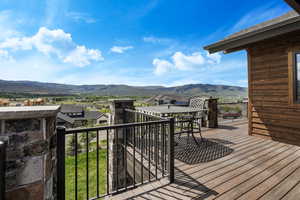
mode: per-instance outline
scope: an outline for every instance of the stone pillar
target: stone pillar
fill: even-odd
[[[56,143],[55,138],[56,116],[60,106],[35,106],[33,107],[6,107],[0,108],[0,121],[1,125],[0,138],[1,141],[5,141],[7,145],[6,154],[6,200],[15,200],[19,199],[26,200],[52,200],[56,199],[55,191],[56,175],[55,171],[56,155]]]
[[[123,146],[123,139],[124,139],[123,135],[124,129],[120,129],[118,130],[113,130],[110,132],[109,145],[109,181],[110,191],[114,191],[119,188],[125,185],[125,176],[127,172],[125,172],[124,167],[126,163],[125,154]],[[121,99],[117,100],[110,100],[110,108],[111,112],[110,119],[110,125],[121,124],[125,123],[125,108],[134,109],[134,100],[128,99]]]
[[[210,98],[208,100],[208,127],[211,128],[217,128],[218,126],[218,99]]]

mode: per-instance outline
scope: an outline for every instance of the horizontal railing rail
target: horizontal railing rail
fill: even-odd
[[[6,192],[5,183],[6,166],[6,144],[4,142],[0,141],[0,199],[3,200],[1,199],[5,200],[5,190]]]
[[[136,112],[132,110],[125,109],[124,124],[119,124],[99,127],[70,129],[60,128],[57,129],[58,148],[57,152],[58,156],[58,191],[59,199],[63,199],[67,196],[70,199],[96,199],[131,189],[152,181],[168,176],[171,182],[174,180],[174,120]],[[66,148],[66,143],[71,144]],[[116,160],[111,157],[116,156]],[[66,158],[66,151],[68,155]]]
[[[89,128],[82,128],[66,129],[65,134],[70,134],[82,132],[88,131],[107,130],[115,129],[119,128],[123,128],[136,126],[145,125],[153,124],[168,123],[169,121],[169,119],[164,119],[166,120],[157,121],[153,121],[139,122],[131,123],[121,124],[105,126],[101,126]]]

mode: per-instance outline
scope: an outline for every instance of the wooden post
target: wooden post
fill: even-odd
[[[208,99],[208,127],[211,128],[217,128],[218,126],[218,99],[214,98],[212,98],[212,97]]]
[[[172,183],[174,182],[175,177],[174,173],[175,169],[174,161],[175,157],[174,152],[174,133],[175,129],[174,128],[175,124],[175,120],[174,118],[170,118],[170,126],[168,138],[168,143],[169,141],[168,148],[168,153],[169,161],[168,165],[169,177],[169,182]]]

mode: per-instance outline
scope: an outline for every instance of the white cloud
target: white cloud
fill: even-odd
[[[172,57],[173,62],[175,67],[176,68],[180,70],[190,70],[205,63],[205,59],[201,54],[200,52],[196,52],[189,56],[190,55],[185,55],[184,53],[180,52],[176,52]]]
[[[155,66],[154,73],[157,75],[162,75],[169,71],[173,68],[173,64],[165,60],[158,59],[154,59],[152,64]]]
[[[210,54],[208,51],[206,55],[208,59],[208,63],[213,64],[219,64],[221,61],[221,54],[219,53]]]
[[[2,50],[0,48],[0,62],[3,63],[11,63],[15,62],[15,61],[12,56],[9,55],[8,51]]]
[[[98,22],[97,21],[97,20],[90,16],[88,13],[76,12],[72,11],[74,12],[70,12],[66,13],[66,16],[70,18],[76,22],[80,22],[82,21],[89,24],[94,23]]]
[[[120,54],[125,52],[126,51],[130,49],[134,49],[133,48],[132,46],[123,46],[125,47],[119,46],[114,46],[109,50],[112,52],[116,53],[120,53]]]
[[[29,56],[24,56],[20,58],[14,62],[10,62],[0,61],[0,67],[1,75],[0,79],[11,80],[28,80],[35,81],[54,82],[57,78],[66,74],[64,72],[67,68],[66,66],[58,64],[52,59],[46,57],[42,55],[33,55]]]
[[[152,64],[154,65],[154,73],[157,75],[161,75],[172,70],[189,71],[203,67],[205,67],[206,64],[210,65],[219,64],[221,61],[221,55],[219,54],[205,54],[201,52],[195,52],[190,55],[187,55],[181,52],[175,52],[171,58],[172,63],[171,61],[156,58],[154,59]]]
[[[91,60],[98,61],[103,60],[103,58],[100,51],[96,49],[97,50],[92,49],[88,49],[84,46],[77,46],[76,49],[71,52],[64,60],[65,63],[70,63],[78,66],[83,67],[87,65],[91,64]]]
[[[151,36],[147,36],[149,37],[143,37],[143,41],[146,42],[156,44],[169,44],[174,40],[167,38],[162,38]]]
[[[103,58],[100,51],[96,49],[88,49],[84,46],[80,46],[74,43],[72,39],[71,34],[67,33],[60,29],[50,30],[42,26],[37,33],[31,37],[19,37],[9,38],[4,41],[0,43],[0,49],[4,49],[16,51],[19,50],[33,50],[34,48],[38,51],[48,56],[53,55],[57,56],[62,62],[69,63],[73,64],[73,65],[82,67],[88,65],[93,61],[98,61],[103,60]]]

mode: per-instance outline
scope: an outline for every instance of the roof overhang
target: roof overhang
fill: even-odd
[[[298,16],[269,26],[262,28],[258,30],[241,35],[236,37],[225,39],[210,45],[204,47],[205,50],[209,51],[209,53],[214,53],[222,51],[225,53],[228,53],[240,50],[245,49],[247,45],[267,39],[274,37],[291,32],[295,31],[300,29],[300,16]]]
[[[291,6],[294,10],[300,14],[300,0],[285,0],[285,2]]]

